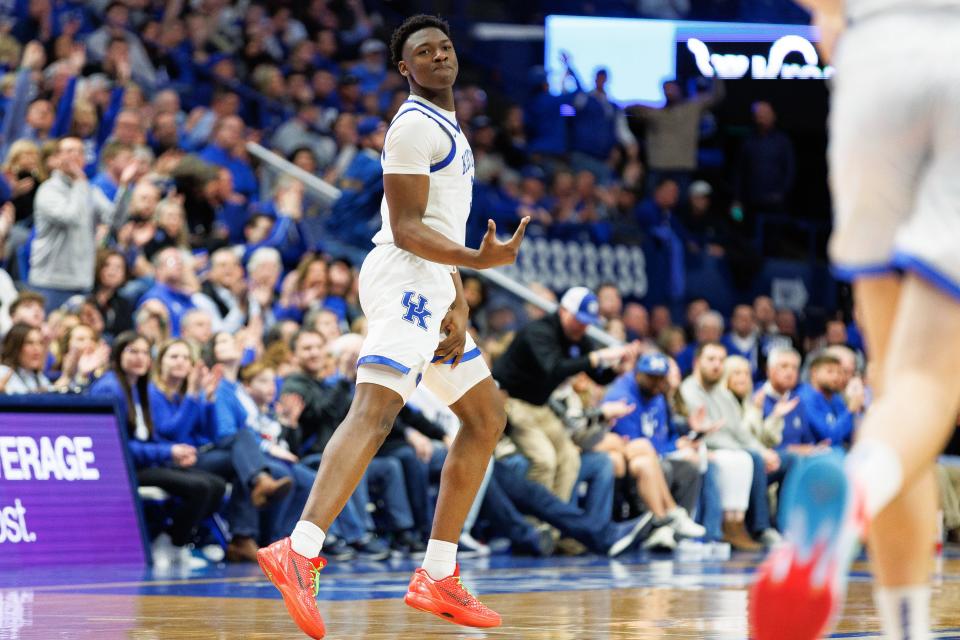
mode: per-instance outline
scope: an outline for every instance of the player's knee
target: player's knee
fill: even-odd
[[[507,420],[507,416],[503,407],[498,402],[492,406],[485,406],[478,411],[463,422],[463,427],[471,429],[476,433],[498,442],[504,431]]]
[[[344,422],[352,425],[348,427],[370,432],[382,438],[386,438],[392,429],[396,417],[395,413],[385,412],[379,408],[366,407],[351,410]]]

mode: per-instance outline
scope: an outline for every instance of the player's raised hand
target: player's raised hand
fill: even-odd
[[[493,220],[488,220],[488,226],[473,264],[467,265],[478,269],[483,269],[513,264],[516,260],[523,237],[531,217],[527,216],[523,218],[512,238],[506,242],[502,242],[496,238],[496,226]]]

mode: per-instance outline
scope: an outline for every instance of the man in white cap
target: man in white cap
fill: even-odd
[[[639,353],[639,344],[602,348],[586,335],[587,326],[599,324],[599,303],[596,296],[586,287],[573,287],[563,295],[558,311],[530,323],[519,331],[507,351],[495,362],[492,375],[509,397],[506,404],[509,434],[519,449],[531,462],[528,478],[545,486],[561,500],[569,500],[578,476],[580,461],[579,452],[562,422],[548,406],[548,398],[555,389],[569,377],[583,371],[600,384],[608,384],[633,363]]]

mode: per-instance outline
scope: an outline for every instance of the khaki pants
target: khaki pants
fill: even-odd
[[[520,452],[531,461],[527,478],[544,486],[565,503],[570,500],[580,470],[580,454],[561,421],[548,406],[536,406],[510,397],[506,403],[506,411],[512,428],[511,437]]]
[[[937,465],[936,469],[940,491],[940,502],[944,517],[944,526],[945,532],[960,529],[960,467]]]

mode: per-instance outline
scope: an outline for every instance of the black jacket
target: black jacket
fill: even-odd
[[[579,343],[572,343],[563,332],[559,316],[555,313],[530,323],[518,332],[505,353],[494,363],[493,377],[510,397],[540,406],[546,404],[551,393],[568,378],[580,372],[585,372],[599,384],[608,384],[616,378],[616,371],[612,369],[596,369],[590,366],[588,354],[600,347],[586,335]]]

